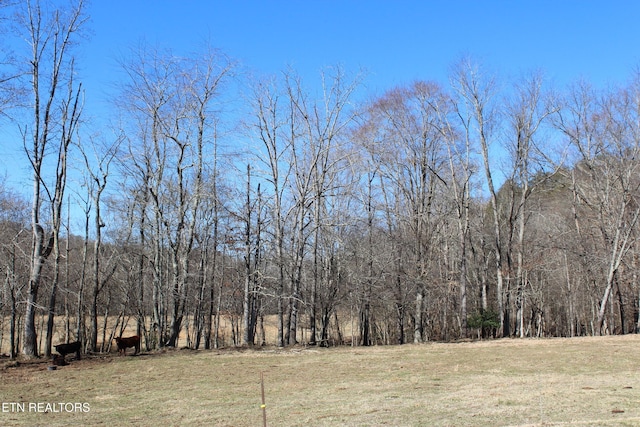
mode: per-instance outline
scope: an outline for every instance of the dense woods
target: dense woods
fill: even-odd
[[[380,345],[466,338],[567,336],[634,333],[640,326],[640,283],[637,276],[640,203],[640,74],[617,86],[601,90],[584,81],[554,89],[539,72],[512,79],[500,78],[467,57],[453,63],[448,82],[416,81],[376,94],[366,93],[366,77],[337,66],[319,70],[317,81],[305,81],[291,68],[273,76],[249,77],[233,59],[208,46],[187,55],[140,44],[118,63],[122,73],[113,97],[111,124],[97,126],[83,109],[84,93],[73,54],[87,20],[82,1],[60,11],[44,9],[36,0],[5,9],[24,37],[13,53],[18,60],[0,63],[0,114],[24,147],[24,167],[31,171],[31,192],[0,184],[1,340],[12,356],[50,354],[53,335],[83,342],[85,351],[104,351],[125,326],[134,324],[147,349],[178,345],[204,349],[232,345]],[[265,319],[275,319],[276,333],[265,330]],[[79,178],[69,180],[69,163]]]

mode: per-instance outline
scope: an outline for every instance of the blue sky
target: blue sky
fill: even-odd
[[[561,83],[582,76],[598,84],[625,78],[640,58],[640,1],[496,1],[486,0],[464,1],[338,1],[122,0],[94,1],[90,9],[94,34],[89,43],[88,66],[93,70],[95,64],[100,64],[99,70],[110,70],[113,57],[140,39],[179,51],[187,50],[205,38],[245,65],[260,72],[277,72],[290,64],[303,74],[317,73],[321,66],[343,63],[348,69],[366,68],[370,73],[369,84],[381,90],[417,79],[445,80],[448,66],[462,54],[473,54],[503,73],[511,74],[534,68],[542,68]]]
[[[433,80],[446,84],[448,68],[461,55],[472,55],[507,79],[533,69],[541,69],[560,86],[582,77],[599,86],[623,82],[640,62],[640,1],[493,1],[489,0],[463,1],[309,1],[163,0],[93,0],[90,4],[89,38],[83,42],[79,63],[86,93],[88,115],[98,115],[104,107],[117,71],[117,59],[140,41],[174,50],[178,54],[195,50],[206,39],[255,74],[272,74],[293,66],[307,82],[317,77],[322,66],[341,64],[349,71],[367,70],[367,92],[372,95],[417,79]],[[0,157],[0,175],[6,175],[9,184],[16,187],[29,186],[26,161],[18,143],[7,138],[7,131],[0,129],[0,146],[5,155]]]

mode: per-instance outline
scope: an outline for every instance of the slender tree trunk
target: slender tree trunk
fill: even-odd
[[[101,190],[99,189],[94,199],[94,206],[95,212],[94,223],[96,235],[94,242],[93,267],[93,281],[92,296],[91,319],[92,330],[91,333],[92,341],[91,345],[92,351],[97,351],[98,319],[98,299],[101,289],[100,270],[101,254],[101,234],[102,224],[100,214],[100,196]]]
[[[460,329],[461,329],[460,333],[461,337],[466,338],[468,335],[467,316],[468,318],[467,309],[467,272],[466,249],[466,234],[461,233],[460,238],[460,247],[461,251],[460,260],[460,275],[459,279],[460,305],[460,323],[461,321]]]
[[[204,347],[207,351],[212,348],[212,343],[213,324],[212,322],[214,314],[214,290],[213,286],[210,286],[208,310],[207,309],[205,323],[205,330],[204,336],[205,338]]]
[[[287,341],[289,345],[294,345],[298,343],[297,334],[299,308],[301,297],[301,290],[302,272],[305,248],[304,229],[305,209],[304,200],[299,200],[295,238],[292,246],[296,248],[294,256],[292,268],[293,268],[292,283],[291,282],[292,291],[290,299],[290,312],[288,334],[288,339]]]
[[[17,337],[16,333],[17,311],[16,292],[15,285],[16,287],[15,266],[16,259],[15,252],[15,241],[10,249],[10,258],[6,272],[5,283],[6,291],[9,296],[10,302],[10,357],[13,361],[17,354]]]
[[[17,352],[17,341],[16,343],[17,338],[16,329],[17,314],[16,297],[12,289],[10,293],[11,301],[11,308],[10,331],[10,359],[12,360],[16,358]]]
[[[317,314],[318,294],[317,296],[320,277],[320,267],[321,261],[319,253],[320,225],[320,210],[319,206],[321,197],[317,194],[315,202],[314,220],[315,228],[314,232],[313,261],[313,273],[312,286],[310,298],[309,323],[310,329],[309,345],[315,346],[317,344],[316,340],[317,334],[317,322],[316,318]]]
[[[423,324],[423,317],[422,317],[424,306],[423,308],[424,300],[424,291],[421,285],[416,293],[415,303],[414,326],[414,343],[419,343],[423,342],[423,330],[422,326]]]
[[[172,286],[171,286],[173,298],[171,317],[171,323],[169,329],[169,338],[166,343],[166,346],[171,347],[176,347],[178,338],[181,330],[183,317],[181,311],[182,302],[181,298],[182,294],[182,289],[184,285],[183,281],[184,279],[182,274],[179,256],[175,249],[172,252]]]
[[[56,304],[57,291],[59,283],[59,268],[61,256],[60,257],[59,242],[56,237],[54,245],[55,249],[54,250],[55,254],[54,259],[54,272],[52,282],[52,286],[48,309],[47,329],[45,343],[45,357],[51,357],[51,351],[54,328],[54,323]]]
[[[525,234],[526,200],[529,191],[528,182],[528,175],[522,178],[524,181],[519,206],[518,231],[518,245],[516,257],[517,266],[516,275],[516,333],[520,338],[524,338],[524,303],[525,273],[523,264],[524,262],[524,247],[525,243],[524,234]],[[525,160],[523,168],[526,168],[527,163]]]
[[[252,320],[252,316],[253,296],[251,290],[252,273],[251,250],[251,216],[250,181],[251,174],[250,165],[247,165],[247,186],[246,190],[245,221],[245,251],[244,258],[245,272],[244,285],[243,308],[243,317],[244,329],[242,341],[242,345],[253,345],[254,327]]]
[[[219,230],[218,215],[218,199],[217,190],[214,183],[214,205],[213,238],[212,265],[211,269],[213,273],[210,284],[208,285],[209,289],[209,294],[208,307],[205,324],[205,349],[211,349],[212,329],[212,321],[214,314],[214,285],[216,282],[216,277],[218,257],[218,234]]]
[[[27,356],[36,357],[39,355],[37,342],[36,323],[37,299],[41,276],[41,273],[45,258],[43,255],[44,232],[41,226],[37,222],[37,215],[35,213],[33,223],[34,227],[33,236],[33,251],[31,267],[31,273],[27,293],[26,309],[24,325],[23,348],[23,354]],[[39,210],[39,203],[34,207],[34,211]]]
[[[206,274],[206,264],[204,260],[206,256],[206,249],[200,254],[200,258],[198,270],[199,273],[198,278],[198,290],[197,299],[195,304],[194,321],[194,339],[193,337],[194,344],[193,348],[197,350],[199,349],[204,329],[204,305],[206,282],[205,276]]]
[[[623,223],[625,214],[628,214],[627,207],[628,201],[624,199],[621,203],[620,213],[618,219],[614,240],[611,247],[611,252],[609,266],[604,294],[601,300],[597,318],[596,333],[601,336],[605,317],[607,301],[608,301],[614,284],[615,277],[623,258],[627,251],[629,246],[629,239],[640,214],[640,208],[636,209],[631,221],[627,226],[626,230],[623,231]]]
[[[151,350],[150,345],[150,339],[146,325],[145,294],[145,276],[146,243],[146,212],[148,204],[148,192],[144,191],[143,198],[140,207],[140,216],[139,233],[140,245],[138,257],[138,296],[136,304],[137,310],[136,334],[141,337],[144,331],[145,343],[147,350]],[[145,183],[145,187],[149,184]]]
[[[220,344],[219,333],[221,316],[222,300],[222,293],[224,280],[224,276],[226,255],[226,246],[224,246],[225,250],[223,250],[222,259],[220,269],[220,277],[218,283],[218,293],[216,303],[214,325],[214,336],[213,340],[214,348],[219,348]],[[227,240],[225,237],[225,243]]]

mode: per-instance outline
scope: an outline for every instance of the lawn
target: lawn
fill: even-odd
[[[309,348],[196,351],[179,350],[120,357],[113,355],[85,358],[53,371],[47,370],[48,362],[15,364],[4,360],[0,373],[0,426],[67,426],[71,425],[112,426],[263,426],[260,376],[264,376],[267,422],[269,426],[551,426],[640,426],[640,336],[629,336],[533,340],[511,340],[376,347]]]

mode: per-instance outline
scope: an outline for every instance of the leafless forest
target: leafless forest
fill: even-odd
[[[148,350],[166,346],[219,347],[221,318],[234,326],[226,345],[379,345],[465,338],[570,336],[635,333],[639,327],[638,232],[640,169],[640,74],[630,73],[629,80],[602,90],[582,80],[558,89],[538,71],[507,80],[468,57],[452,63],[448,81],[416,81],[376,94],[366,92],[366,76],[337,66],[319,70],[317,81],[305,81],[291,68],[272,76],[250,77],[234,59],[206,45],[186,56],[151,46],[138,46],[118,63],[121,77],[113,94],[109,122],[91,118],[75,54],[89,25],[82,1],[55,12],[32,0],[16,6],[0,0],[0,27],[5,34],[18,30],[21,40],[0,62],[0,113],[3,127],[12,129],[24,151],[24,165],[31,173],[30,191],[0,184],[0,248],[2,341],[10,343],[11,355],[50,355],[54,335],[83,342],[86,351],[99,351],[131,321]],[[265,333],[264,320],[276,318],[276,333]],[[352,324],[356,333],[344,334],[344,324]]]

